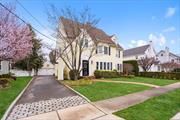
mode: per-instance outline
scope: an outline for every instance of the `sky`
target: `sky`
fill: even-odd
[[[127,49],[143,45],[148,44],[149,41],[153,41],[154,49],[158,52],[166,47],[169,47],[170,51],[176,54],[180,54],[180,0],[18,0],[32,15],[46,27],[46,29],[37,23],[19,4],[17,4],[15,0],[0,0],[4,4],[8,2],[16,3],[16,12],[19,16],[32,25],[32,26],[48,36],[51,37],[52,32],[51,29],[51,25],[48,20],[47,14],[47,10],[50,4],[54,4],[58,9],[62,9],[66,7],[70,7],[76,10],[77,12],[88,6],[90,9],[92,14],[96,16],[96,18],[100,19],[99,24],[98,22],[97,27],[101,29],[109,35],[116,35],[121,46],[125,49]],[[44,37],[37,33],[38,37],[40,37],[46,43],[50,44],[51,46],[55,46],[55,42]],[[48,52],[48,50],[44,50],[44,52]]]

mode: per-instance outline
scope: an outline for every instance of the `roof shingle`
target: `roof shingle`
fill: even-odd
[[[144,53],[150,45],[148,45],[150,44],[146,45],[134,48],[125,50],[124,51],[123,55],[124,57],[137,55],[141,54],[145,54]]]
[[[123,49],[120,45],[115,43],[111,38],[112,36],[107,35],[103,30],[93,27],[91,29],[87,31],[91,38],[97,41],[98,42],[106,43],[111,45],[115,45],[117,47],[121,49]],[[73,21],[69,19],[67,19],[63,17],[61,17],[61,21],[64,27],[64,29],[68,37],[73,38],[79,35],[80,33],[79,25],[80,25],[82,24]],[[79,26],[76,28],[78,28],[75,32],[74,34],[74,28],[72,28],[77,26],[75,25]]]

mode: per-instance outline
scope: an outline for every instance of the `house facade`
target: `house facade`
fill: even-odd
[[[83,51],[80,59],[81,61],[81,66],[80,64],[81,69],[80,76],[93,76],[95,70],[117,70],[118,72],[122,72],[123,70],[123,65],[122,67],[123,61],[123,49],[117,42],[117,37],[114,35],[110,36],[106,34],[103,30],[93,27],[91,31],[92,32],[87,32],[85,41],[85,46],[83,49]],[[59,57],[57,60],[57,64],[55,66],[55,75],[57,76],[58,80],[63,80],[64,78],[64,70],[69,71],[68,67],[66,65],[63,60]],[[60,26],[60,30],[63,31],[65,31],[68,26],[66,23],[70,20],[69,19],[61,18]],[[91,53],[94,39],[97,39],[98,37],[98,42],[96,47],[94,51],[93,52],[93,56],[92,53]],[[59,39],[59,40],[56,47],[61,49],[61,44],[58,44],[59,43],[61,43],[61,39]],[[90,55],[92,55],[92,57],[89,58]]]
[[[129,49],[125,50],[124,51],[123,57],[123,61],[136,60],[138,61],[139,60],[146,57],[151,58],[153,57],[156,58],[156,53],[153,47],[152,42],[151,40],[149,43],[149,44],[142,46]],[[157,71],[157,67],[158,69],[157,65],[152,65],[152,66],[149,71]],[[143,70],[139,65],[139,71],[143,71]]]
[[[161,50],[161,51],[157,53],[156,58],[157,61],[158,59],[159,63],[159,64],[168,63],[175,63],[180,64],[180,56],[176,55],[171,52],[170,52],[168,47],[166,47],[165,50]],[[161,67],[163,66],[159,65],[158,68],[159,73],[161,71],[166,71]]]

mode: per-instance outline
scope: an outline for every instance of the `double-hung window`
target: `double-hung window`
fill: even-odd
[[[103,53],[103,46],[98,46],[98,53]]]
[[[109,65],[109,61],[107,64],[107,70],[109,70],[110,66]]]
[[[100,62],[100,69],[101,71],[103,67],[103,63],[101,62]]]
[[[104,54],[108,54],[108,47],[104,46]]]
[[[96,62],[96,70],[100,69],[99,68],[99,62]]]
[[[104,62],[104,70],[106,70],[106,62]]]

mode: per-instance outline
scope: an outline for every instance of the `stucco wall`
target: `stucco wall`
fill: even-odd
[[[8,74],[9,72],[9,61],[1,61],[0,64],[1,64],[0,75],[4,74]]]

